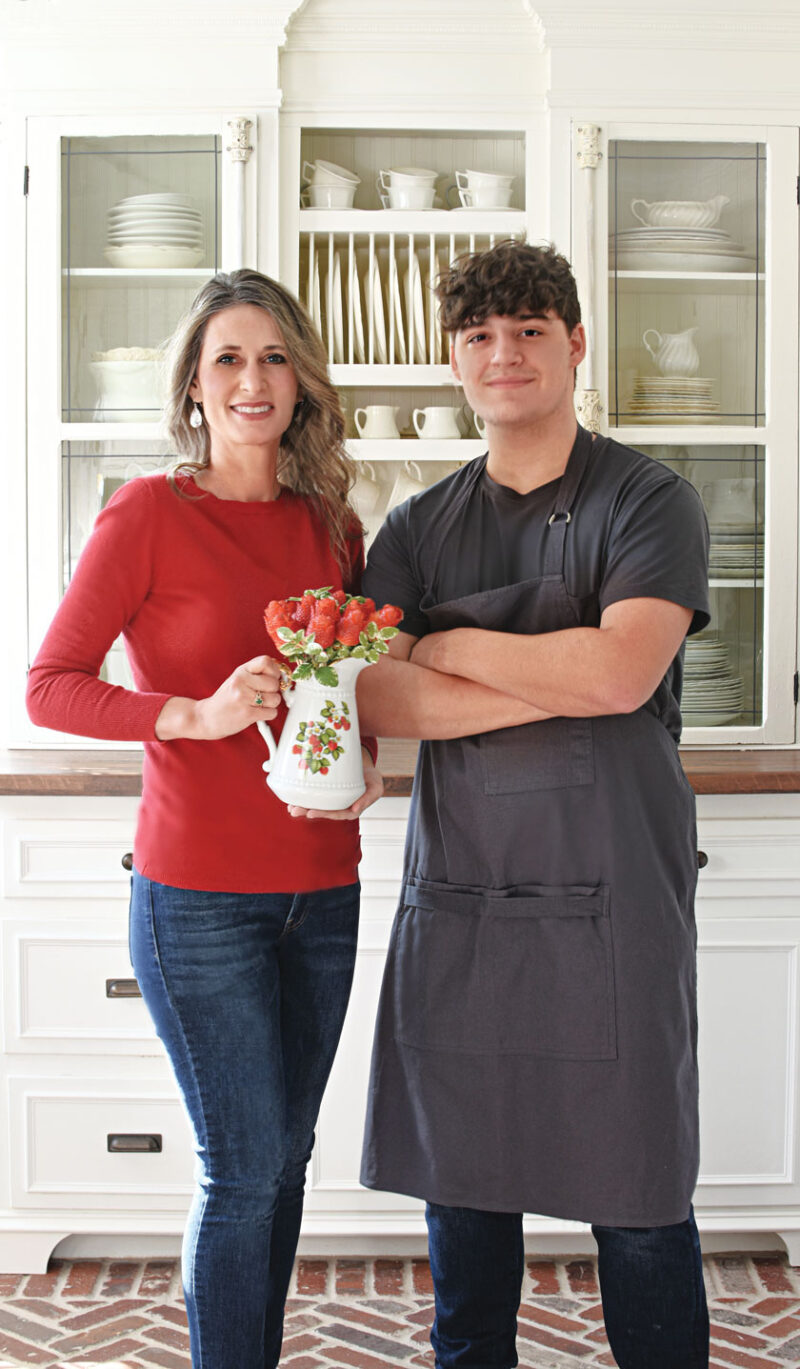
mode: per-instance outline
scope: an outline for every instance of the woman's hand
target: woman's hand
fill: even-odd
[[[224,681],[213,695],[199,701],[175,696],[167,701],[156,722],[155,733],[158,740],[184,739],[214,740],[237,734],[257,721],[269,721],[276,716],[281,698],[279,687],[281,672],[280,663],[264,654],[252,659],[240,666]]]
[[[338,810],[320,810],[308,809],[295,805],[288,805],[288,811],[291,817],[304,817],[309,819],[356,820],[364,810],[382,796],[384,787],[382,774],[374,765],[368,751],[362,747],[363,770],[366,787],[365,791],[348,809]]]

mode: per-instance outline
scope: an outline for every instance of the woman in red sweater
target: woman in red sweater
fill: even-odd
[[[364,764],[366,793],[336,821],[312,820],[279,802],[263,780],[264,745],[254,723],[268,719],[277,733],[286,715],[279,691],[280,666],[263,628],[266,602],[326,584],[357,593],[364,551],[347,495],[353,475],[343,447],[344,421],[320,340],[305,310],[281,286],[252,270],[218,276],[204,286],[171,342],[167,426],[182,460],[174,473],[138,478],[118,491],[103,510],[29,675],[27,708],[36,724],[95,737],[144,741],[143,785],[135,838],[131,907],[131,956],[143,996],[171,1060],[194,1133],[199,1178],[184,1239],[183,1274],[194,1366],[204,1369],[270,1369],[279,1362],[285,1300],[300,1227],[305,1173],[321,1099],[341,1030],[352,978],[358,919],[358,814],[382,792],[369,741]],[[98,678],[105,653],[122,632],[136,691],[107,684]]]

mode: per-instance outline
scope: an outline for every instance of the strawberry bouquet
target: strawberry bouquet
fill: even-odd
[[[373,664],[388,650],[388,641],[396,635],[403,614],[399,608],[388,604],[378,611],[372,598],[351,595],[328,587],[305,591],[301,596],[269,602],[264,614],[267,632],[278,649],[294,666],[289,678],[294,682],[315,678],[320,684],[334,687],[339,683],[335,664],[350,659],[360,659]]]

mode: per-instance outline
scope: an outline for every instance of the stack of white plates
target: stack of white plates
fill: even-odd
[[[727,646],[713,633],[703,633],[688,639],[686,646],[683,687],[681,705],[684,722],[686,726],[721,726],[732,722],[741,714],[744,703],[744,684],[742,679],[733,675],[730,666]]]
[[[722,529],[711,528],[711,539],[709,569],[718,578],[762,577],[764,569],[764,533],[754,531],[752,525],[733,527],[726,523]]]
[[[622,270],[647,270],[720,271],[751,271],[755,269],[755,259],[746,255],[743,245],[733,242],[729,234],[717,228],[674,228],[640,227],[621,231],[610,238],[610,265]]]
[[[108,212],[105,258],[112,266],[125,268],[188,267],[198,265],[204,257],[204,231],[202,214],[191,197],[183,194],[165,192],[126,197]]]
[[[712,393],[713,381],[709,378],[690,376],[684,377],[636,376],[629,410],[639,422],[667,424],[697,422],[705,416],[717,415],[719,406]]]

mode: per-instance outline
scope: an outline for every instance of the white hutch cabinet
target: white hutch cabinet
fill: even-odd
[[[577,398],[584,420],[672,465],[701,489],[712,527],[714,624],[689,654],[687,744],[788,748],[796,746],[797,597],[798,100],[776,96],[775,70],[790,78],[800,27],[784,16],[718,32],[706,5],[681,11],[685,35],[625,2],[601,20],[578,4],[503,0],[488,15],[483,0],[236,2],[220,35],[196,6],[141,0],[150,26],[105,9],[94,49],[115,59],[114,82],[68,47],[81,79],[67,78],[56,51],[67,29],[45,0],[30,0],[12,35],[20,63],[44,54],[36,91],[13,79],[2,148],[10,184],[30,170],[4,230],[20,269],[3,286],[14,327],[4,330],[4,396],[13,453],[3,529],[8,550],[10,676],[5,743],[13,748],[79,747],[101,775],[103,749],[30,728],[21,706],[21,681],[101,506],[120,482],[169,462],[159,427],[158,352],[180,312],[212,271],[253,264],[295,287],[318,321],[348,415],[351,452],[378,493],[367,521],[372,534],[402,477],[428,485],[483,450],[476,426],[452,380],[428,284],[456,253],[520,233],[554,241],[576,264],[590,344]],[[79,796],[0,797],[3,850],[0,932],[3,1041],[0,1094],[9,1122],[0,1139],[0,1269],[41,1269],[57,1243],[120,1252],[131,1237],[178,1241],[191,1183],[191,1154],[175,1088],[133,982],[127,951],[125,853],[131,849],[136,800],[105,789]],[[742,1244],[779,1234],[800,1261],[797,959],[800,946],[800,793],[701,797],[699,843],[708,856],[698,895],[702,1091],[702,1173],[696,1206],[703,1232]],[[371,1251],[424,1246],[420,1204],[360,1189],[357,1174],[371,1029],[401,869],[407,798],[385,798],[364,820],[362,932],[353,1000],[319,1125],[303,1233],[305,1249]],[[424,212],[382,208],[376,177],[408,165],[431,170],[439,203]],[[303,171],[322,159],[359,176],[353,209],[303,207]],[[459,205],[456,171],[511,176],[510,205],[485,211]],[[587,1249],[583,1227],[532,1216],[527,1231],[538,1249]],[[355,414],[373,404],[394,408],[398,437],[360,437]],[[457,439],[418,436],[414,410],[452,409]],[[667,36],[685,52],[678,98],[654,49]],[[111,681],[127,682],[125,657],[115,644],[103,668]],[[79,0],[88,24],[101,13],[95,0]],[[755,60],[745,40],[758,31],[764,51]],[[27,336],[27,366],[8,339]],[[704,78],[716,62],[713,100]]]

